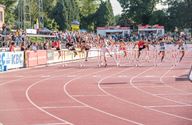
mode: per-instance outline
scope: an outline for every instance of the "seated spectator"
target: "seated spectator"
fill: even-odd
[[[37,51],[37,47],[36,43],[33,43],[31,47],[31,48],[33,51]]]

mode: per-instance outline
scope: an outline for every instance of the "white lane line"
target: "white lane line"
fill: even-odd
[[[178,101],[177,101],[170,99],[159,96],[154,95],[151,93],[141,89],[134,85],[133,80],[135,79],[146,72],[152,69],[154,69],[152,68],[154,67],[150,68],[139,74],[135,76],[131,79],[130,80],[130,84],[137,89],[142,92],[156,97],[162,98],[162,99],[174,102],[178,104],[185,105],[190,105],[190,104]],[[155,110],[161,113],[168,114],[166,115],[174,116],[178,118],[182,118],[183,119],[192,121],[192,119],[190,118],[185,117],[173,114],[165,112],[159,110]],[[163,76],[168,73],[166,72],[161,76]]]
[[[171,67],[167,72],[160,77],[160,82],[164,84],[166,86],[175,90],[179,91],[183,93],[191,94],[191,92],[187,92],[181,89],[173,87],[173,86],[167,84],[163,79],[164,78],[165,78],[168,73],[172,70],[173,70],[174,67]]]
[[[7,81],[8,82],[2,82],[0,85],[1,86],[14,82],[25,79],[26,78],[19,78],[19,79]]]
[[[66,106],[58,107],[60,106],[56,107],[40,107],[43,109],[59,109],[72,108],[86,108],[86,106]]]
[[[41,123],[43,124],[39,123],[37,124],[32,124],[35,125],[70,125],[67,123]]]
[[[1,86],[14,82],[25,79],[26,78],[36,78],[38,76],[31,76],[29,77],[18,77],[19,79],[9,81],[5,82],[2,82],[0,85]],[[53,72],[50,73],[53,74],[59,72],[57,71],[57,70]],[[37,75],[39,76],[45,74],[43,73],[39,74]],[[43,71],[42,69],[41,71]],[[59,73],[60,72],[61,72],[60,70]]]
[[[94,78],[101,77],[100,75],[93,75]]]
[[[162,111],[158,110],[148,107],[141,105],[132,101],[127,100],[114,95],[106,91],[101,87],[101,83],[98,83],[98,86],[101,91],[110,96],[120,101],[130,104],[140,107],[144,109],[150,110],[156,112],[170,116],[186,120],[191,121],[192,121],[192,119],[176,115]],[[150,69],[150,68],[146,70],[139,74],[140,75],[141,75]],[[131,78],[130,81],[131,83]]]
[[[22,75],[18,75],[20,76],[14,76],[17,78],[23,78],[25,76]]]
[[[34,110],[36,109],[34,108],[15,108],[11,109],[12,108],[8,109],[0,109],[0,112],[10,112],[21,111]]]
[[[77,97],[95,97],[108,96],[108,95],[103,94],[101,95],[72,95],[70,96]]]
[[[131,89],[135,87],[130,86],[126,87],[128,86],[125,87],[121,86],[106,86],[102,85],[101,84],[102,88],[104,88],[108,89],[106,88],[110,89],[111,87],[111,89],[115,88],[122,89]],[[141,86],[143,85],[138,85],[139,88],[165,88],[166,86],[161,85],[163,86],[158,85],[160,86],[153,86],[147,85]],[[157,95],[159,94],[155,94],[153,95]]]
[[[77,80],[84,77],[90,76],[92,73],[91,74],[75,78],[71,80],[66,83],[65,82],[63,89],[64,87],[64,91],[68,96],[69,97],[75,101],[85,106],[86,106],[91,109],[104,114],[118,119],[131,123],[138,125],[144,125],[144,124],[136,122],[137,121],[134,121],[121,117],[118,116],[110,113],[108,112],[106,112],[97,108],[91,106],[79,100],[74,97],[67,91],[67,87],[72,81]],[[94,74],[96,73],[100,73],[98,72],[94,72]]]
[[[192,107],[192,105],[160,105],[158,106],[146,106],[144,107],[155,108],[169,108],[174,107],[172,108],[179,107],[183,107],[181,108],[188,107]]]
[[[148,75],[143,77],[150,78],[157,78],[161,76]]]
[[[118,75],[119,78],[125,78],[129,76],[126,75]]]
[[[47,78],[52,76],[49,75],[45,75],[41,76],[43,78]]]
[[[162,76],[149,75],[145,75],[147,76],[141,76],[140,78],[144,77],[147,78],[160,78]],[[179,76],[174,75],[172,76],[166,76],[163,78],[178,78]]]
[[[192,95],[192,93],[169,93],[165,94],[154,94],[152,95],[163,96],[171,96],[169,95],[173,96],[171,95],[176,96],[180,95],[183,96],[187,96]]]
[[[149,68],[143,72],[138,74],[130,79],[130,85],[132,86],[137,90],[145,94],[150,95],[155,97],[160,98],[164,100],[166,100],[179,104],[188,105],[188,104],[183,102],[177,101],[164,97],[156,95],[155,95],[152,93],[148,91],[144,90],[140,88],[138,87],[140,86],[135,85],[133,81],[135,79],[141,75],[153,69],[153,67]],[[167,72],[162,75],[163,77]]]
[[[44,81],[49,80],[52,78],[56,78],[54,77],[49,77],[51,78],[46,78],[34,83],[35,84],[30,85],[27,89],[25,93],[27,100],[35,107],[39,110],[52,117],[64,123],[66,123],[72,125],[73,125],[73,124],[67,121],[52,114],[47,111],[39,106],[31,100],[30,95],[29,97],[29,93],[30,89],[31,89],[36,85]]]
[[[77,77],[77,75],[68,75],[65,77],[72,78]]]
[[[34,107],[48,115],[66,124],[73,125],[73,123],[68,122],[68,121],[58,117],[56,115],[49,113],[49,112],[42,108],[32,101],[29,95],[29,93],[30,89],[31,89],[38,84],[44,81],[49,80],[55,78],[59,77],[58,76],[54,76],[52,77],[46,78],[38,81],[30,85],[26,90],[25,94],[27,99]],[[70,74],[76,73],[78,72],[74,72]],[[72,69],[67,69],[69,70],[64,70],[67,71]],[[80,70],[79,72],[81,72]]]

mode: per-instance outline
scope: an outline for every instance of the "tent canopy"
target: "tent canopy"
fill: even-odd
[[[72,23],[74,25],[80,25],[80,22],[76,20],[73,20]]]

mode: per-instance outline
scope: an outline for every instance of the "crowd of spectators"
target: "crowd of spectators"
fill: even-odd
[[[146,35],[142,34],[129,34],[124,37],[118,37],[113,35],[105,36],[96,35],[95,33],[81,32],[74,31],[74,32],[67,31],[65,32],[57,32],[44,36],[46,35],[37,35],[28,37],[24,31],[22,30],[16,30],[15,32],[7,34],[7,33],[2,32],[2,33],[0,36],[0,51],[13,51],[18,50],[22,51],[29,50],[35,50],[33,51],[40,50],[46,50],[59,48],[61,49],[65,49],[66,47],[66,43],[72,43],[75,45],[73,46],[78,46],[81,41],[86,41],[89,45],[93,47],[97,47],[99,42],[100,37],[104,37],[108,39],[113,39],[114,41],[118,41],[123,39],[123,41],[135,41],[142,38],[143,39],[151,39],[149,40],[157,39],[155,35],[151,34]],[[179,36],[172,34],[165,34],[173,38],[175,38]],[[32,40],[33,36],[35,38],[40,37],[44,39],[42,40],[38,40],[40,39],[34,40]],[[187,36],[183,36],[183,38],[188,39]]]

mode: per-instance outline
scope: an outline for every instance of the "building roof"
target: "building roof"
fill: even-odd
[[[150,26],[152,25],[140,25],[139,24],[138,29],[143,29],[141,30],[146,29],[164,29],[164,26],[162,26],[158,24],[154,25]]]
[[[114,26],[108,26],[106,27],[97,27],[97,30],[130,30],[130,27],[126,27]]]

